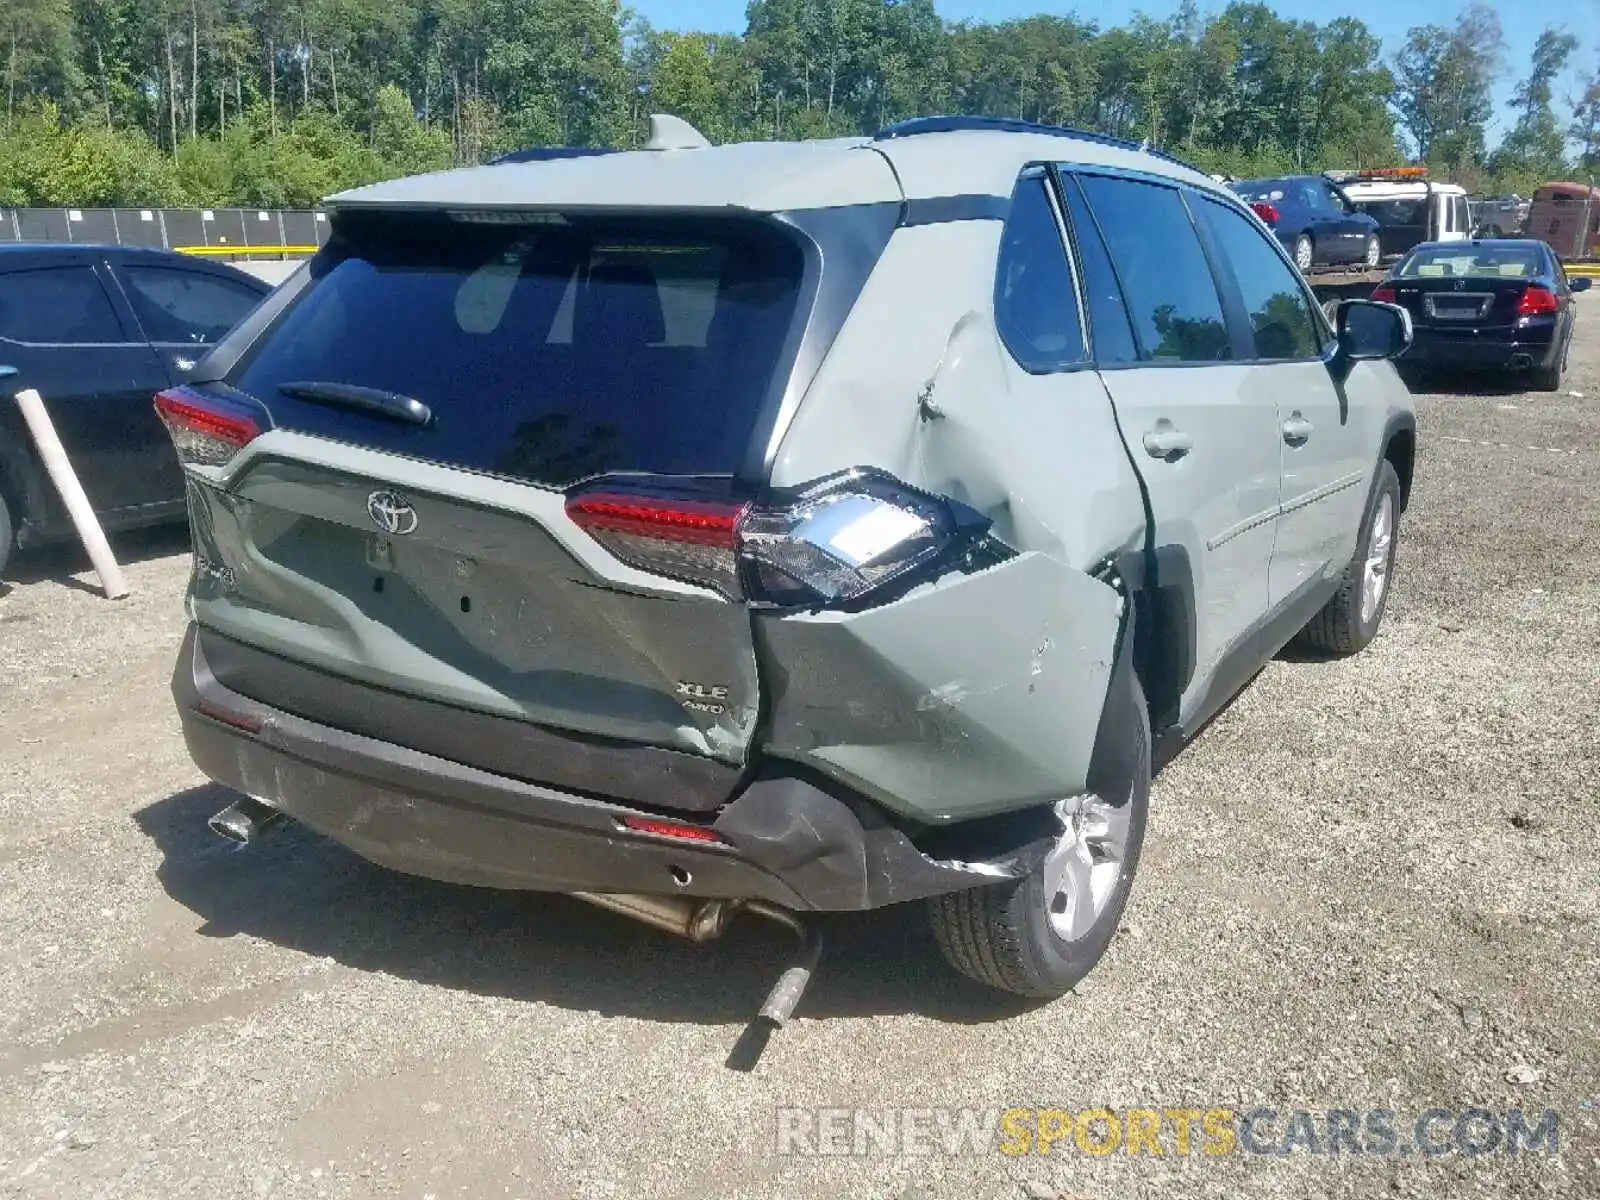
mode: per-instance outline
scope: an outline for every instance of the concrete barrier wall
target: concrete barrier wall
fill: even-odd
[[[325,211],[316,210],[186,209],[125,209],[28,208],[0,210],[0,241],[111,244],[169,249],[232,262],[304,257],[326,242],[330,228]]]

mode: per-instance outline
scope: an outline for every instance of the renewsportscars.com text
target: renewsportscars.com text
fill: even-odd
[[[1004,1154],[1010,1156],[1063,1154],[1112,1155],[1290,1155],[1425,1157],[1531,1153],[1554,1156],[1559,1152],[1559,1115],[1554,1111],[1431,1108],[1410,1116],[1385,1108],[1333,1108],[1325,1110],[1179,1106],[1119,1108],[1099,1107],[1079,1109],[1049,1108],[780,1108],[775,1111],[776,1152],[782,1155],[823,1156]]]

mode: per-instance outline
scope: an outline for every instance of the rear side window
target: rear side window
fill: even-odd
[[[1251,324],[1257,357],[1271,361],[1315,358],[1320,352],[1320,337],[1311,306],[1294,272],[1261,232],[1240,212],[1209,199],[1196,202],[1197,215],[1207,224],[1238,285]]]
[[[1232,354],[1218,291],[1183,200],[1174,188],[1119,178],[1085,175],[1078,178],[1102,233],[1126,296],[1142,360],[1203,363],[1231,360]]]
[[[128,299],[149,340],[160,343],[215,343],[256,305],[261,295],[246,286],[208,274],[165,267],[119,266],[117,271],[124,284]]]
[[[1083,361],[1085,349],[1071,273],[1044,178],[1035,176],[1021,179],[1014,193],[998,257],[995,301],[996,327],[1008,350],[1020,365],[1031,372],[1046,372]]]
[[[94,270],[88,265],[20,271],[0,275],[0,338],[37,344],[104,344],[125,342],[125,335],[102,285]]]
[[[646,218],[596,220],[555,216],[516,224],[463,221],[430,214],[348,214],[341,217],[308,286],[230,383],[267,404],[277,423],[540,483],[563,485],[614,469],[672,474],[729,474],[741,467],[793,321],[803,266],[801,249],[774,226],[754,220]],[[398,393],[424,401],[435,416],[419,429],[289,398],[277,390],[283,382],[342,383]]]
[[[1137,362],[1139,356],[1122,292],[1099,232],[1074,178],[1063,176],[1063,191],[1073,231],[1086,303],[1089,311],[1094,357],[1101,364]]]

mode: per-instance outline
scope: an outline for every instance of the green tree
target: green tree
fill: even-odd
[[[1529,75],[1519,83],[1510,106],[1518,115],[1517,121],[1491,159],[1491,169],[1503,179],[1515,178],[1522,190],[1563,172],[1565,156],[1565,132],[1556,118],[1552,102],[1554,84],[1579,44],[1576,36],[1548,27],[1538,37],[1532,55]]]
[[[1419,149],[1441,163],[1479,160],[1499,34],[1486,10],[1469,8],[1454,28],[1414,30],[1391,75],[1369,28],[1346,16],[1321,24],[1283,19],[1265,3],[1236,0],[1211,17],[1186,0],[1167,16],[1138,15],[1117,28],[1044,12],[997,23],[944,23],[931,0],[751,0],[743,35],[659,31],[610,0],[0,0],[0,50],[7,64],[7,125],[30,133],[0,170],[7,196],[167,196],[195,204],[308,202],[354,182],[482,159],[502,149],[531,144],[636,145],[649,112],[666,110],[688,118],[716,141],[861,134],[906,117],[930,113],[976,113],[1090,128],[1176,150],[1209,169],[1252,175],[1383,161],[1394,156],[1397,113]],[[1547,52],[1519,95],[1519,123],[1550,144],[1549,84],[1559,66]],[[1593,151],[1600,100],[1575,103],[1572,136]],[[68,136],[35,136],[46,107]],[[103,171],[82,161],[90,145],[106,158]]]
[[[1503,34],[1495,11],[1479,3],[1465,9],[1453,29],[1432,25],[1412,28],[1395,64],[1395,106],[1421,160],[1458,169],[1482,161],[1486,147],[1486,127],[1493,111],[1491,93],[1503,51]]]
[[[1600,163],[1600,70],[1585,77],[1582,81],[1574,106],[1572,122],[1567,131],[1567,136],[1579,146],[1578,166],[1591,171]]]
[[[78,80],[73,51],[73,16],[68,0],[7,0],[0,10],[0,52],[5,53],[6,75],[6,126],[10,129],[18,112],[19,100],[26,104],[35,99],[51,100],[59,104],[69,103]]]

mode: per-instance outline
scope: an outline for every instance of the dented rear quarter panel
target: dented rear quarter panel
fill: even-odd
[[[757,616],[756,644],[768,710],[763,748],[767,753],[804,762],[914,819],[947,822],[1037,804],[1083,791],[1123,622],[1124,598],[1097,570],[1108,559],[1145,544],[1145,509],[1106,391],[1093,369],[1030,376],[1013,362],[994,330],[992,294],[1000,221],[971,221],[898,229],[780,442],[772,473],[773,484],[790,487],[850,466],[875,465],[916,486],[960,500],[984,514],[1018,557],[978,573],[949,575],[884,606],[863,612]]]

